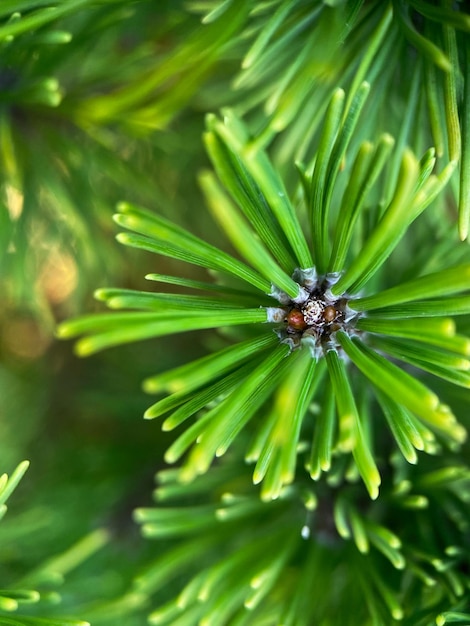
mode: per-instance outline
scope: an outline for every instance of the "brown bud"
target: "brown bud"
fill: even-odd
[[[328,323],[333,322],[337,315],[337,312],[334,306],[330,305],[329,305],[327,306],[326,306],[323,312],[323,316],[324,320]]]
[[[301,311],[297,309],[292,309],[287,315],[286,319],[290,327],[296,330],[304,330],[309,325],[305,321],[304,317]]]

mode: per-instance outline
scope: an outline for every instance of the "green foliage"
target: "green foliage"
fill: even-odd
[[[39,626],[44,623],[53,626],[87,626],[88,622],[80,620],[60,617],[39,618],[21,614],[22,610],[27,613],[29,605],[41,604],[45,607],[61,603],[61,595],[54,589],[62,583],[65,575],[105,545],[109,539],[106,532],[102,529],[96,531],[83,539],[74,546],[61,554],[50,558],[34,570],[7,588],[0,590],[0,619],[2,624],[16,626]],[[4,473],[0,478],[0,516],[3,518],[7,510],[6,502],[13,492],[29,466],[29,462],[23,460],[14,471],[10,477]],[[9,536],[0,530],[0,535],[3,541]]]
[[[0,281],[2,291],[0,391],[7,416],[0,426],[0,451],[7,467],[29,457],[33,466],[23,499],[0,525],[1,560],[0,623],[15,625],[139,626],[145,622],[170,626],[440,625],[469,622],[469,479],[467,434],[470,378],[470,267],[468,259],[470,124],[470,17],[466,3],[447,0],[243,0],[173,1],[69,0],[53,5],[46,0],[4,0],[0,9]],[[22,462],[10,479],[0,478],[0,514],[26,467]],[[53,343],[52,328],[60,338],[77,338],[76,354],[93,357],[84,364],[68,355],[68,345]],[[158,469],[154,504],[148,504],[148,476]],[[156,396],[139,423],[146,402],[136,390],[142,379],[145,392]],[[110,217],[117,203],[118,241],[127,248],[116,246]],[[96,306],[87,303],[91,288],[95,290]],[[144,538],[138,538],[131,510]]]
[[[192,446],[182,474],[186,481],[207,471],[214,458],[223,455],[244,427],[256,417],[257,411],[272,399],[272,406],[257,423],[248,459],[256,463],[253,478],[258,483],[265,479],[261,497],[273,500],[281,495],[283,486],[294,480],[303,423],[313,398],[322,405],[333,392],[337,409],[329,412],[330,423],[325,428],[331,450],[324,448],[323,457],[314,455],[320,444],[311,443],[310,463],[312,476],[318,479],[320,467],[327,471],[332,454],[351,454],[372,498],[377,498],[381,478],[372,454],[376,396],[383,397],[395,437],[408,461],[416,462],[415,448],[429,451],[435,444],[433,431],[443,442],[465,440],[465,429],[431,389],[384,355],[388,345],[393,357],[468,388],[470,340],[457,334],[454,322],[440,313],[447,306],[444,296],[468,291],[468,266],[458,266],[388,287],[384,263],[401,240],[408,227],[433,200],[448,178],[431,176],[432,156],[427,155],[419,162],[410,151],[404,154],[395,190],[378,189],[376,171],[371,182],[353,163],[351,174],[363,179],[363,198],[353,217],[332,211],[331,199],[341,197],[340,208],[347,206],[351,184],[346,167],[339,180],[339,164],[345,157],[345,126],[341,126],[343,91],[334,94],[330,108],[333,123],[326,122],[313,172],[304,171],[305,193],[296,210],[265,152],[250,147],[249,134],[240,121],[226,112],[223,123],[210,116],[206,138],[212,160],[236,202],[237,207],[209,171],[199,178],[211,212],[235,248],[251,268],[169,222],[131,205],[121,205],[117,223],[140,234],[119,234],[120,242],[222,272],[217,283],[218,297],[104,289],[96,294],[112,309],[137,309],[118,314],[85,317],[63,323],[58,331],[63,338],[85,333],[76,348],[82,356],[121,343],[198,329],[249,325],[263,343],[247,357],[245,347],[256,345],[252,339],[199,360],[192,369],[198,376],[195,383],[187,370],[184,378],[177,372],[164,385],[154,376],[146,388],[174,392],[150,407],[145,417],[158,417],[176,409],[164,423],[164,429],[175,428],[205,407],[209,409],[178,436],[166,454],[166,461],[175,462]],[[292,311],[306,311],[311,298],[319,305],[334,307],[334,320],[298,329],[288,321]],[[389,307],[400,302],[419,308],[419,317],[405,309],[402,316]],[[442,294],[444,303],[427,312],[427,297]],[[224,290],[227,275],[239,280],[238,294]],[[382,276],[381,291],[366,295],[377,273]],[[266,335],[266,323],[271,324],[279,336],[280,346]],[[325,356],[328,375],[321,383],[319,365]],[[305,236],[300,223],[303,216],[312,228]],[[338,239],[343,242],[338,255],[330,252]],[[411,339],[418,347],[416,352],[406,353]],[[316,269],[311,266],[310,245],[314,251]],[[354,364],[366,379],[360,379],[350,366]],[[382,208],[368,204],[380,197]],[[318,177],[318,163],[327,163]],[[354,395],[361,395],[360,413]],[[259,308],[244,308],[250,300]],[[229,352],[228,368],[221,368]],[[261,291],[256,299],[252,286]],[[397,157],[389,156],[389,168]],[[240,281],[249,283],[244,292]],[[362,226],[367,214],[367,232]],[[428,353],[419,353],[421,343]]]
[[[137,107],[140,117],[152,119],[151,129],[164,129],[183,107],[208,71],[210,57],[203,65],[193,49],[198,46],[205,50],[208,45],[191,29],[192,44],[186,39],[191,21],[181,21],[178,11],[163,2],[157,15],[148,3],[131,6],[121,0],[106,2],[84,0],[53,7],[47,2],[9,2],[1,7],[0,40],[0,170],[0,219],[2,224],[0,281],[8,309],[26,311],[51,335],[58,314],[62,317],[69,315],[84,301],[93,285],[125,271],[125,263],[110,241],[110,215],[123,187],[134,188],[133,200],[149,202],[159,196],[174,214],[177,209],[161,185],[158,192],[141,170],[149,169],[154,159],[175,149],[164,135],[158,143],[147,141],[148,123],[137,120]],[[197,66],[200,76],[184,94],[170,89],[178,67],[186,67],[189,58],[193,66],[183,71],[190,73]],[[165,50],[165,39],[170,36],[183,43],[177,59]],[[223,41],[222,35],[219,43],[214,42],[212,57]]]
[[[393,624],[431,624],[442,607],[467,607],[468,574],[454,569],[458,561],[463,562],[469,546],[460,544],[461,533],[468,527],[467,504],[470,473],[465,465],[449,467],[426,463],[413,468],[394,454],[395,481],[385,484],[379,503],[364,503],[354,485],[338,485],[333,474],[313,486],[304,473],[276,502],[262,503],[255,489],[249,487],[239,458],[233,456],[190,485],[181,485],[179,470],[166,470],[158,474],[157,507],[137,509],[136,516],[145,537],[155,540],[172,538],[179,540],[135,580],[136,589],[162,588],[162,597],[174,579],[179,579],[175,596],[151,614],[149,620],[153,624],[215,624],[219,623],[250,624]],[[451,623],[452,615],[449,611],[438,618],[438,623]],[[434,507],[439,507],[439,517],[430,514]]]

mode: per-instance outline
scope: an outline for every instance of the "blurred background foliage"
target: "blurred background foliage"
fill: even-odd
[[[0,603],[4,624],[30,624],[29,617],[67,616],[91,620],[93,624],[139,626],[156,605],[148,599],[159,591],[155,582],[131,582],[136,574],[150,567],[162,548],[141,540],[131,514],[135,507],[150,505],[154,473],[163,468],[163,455],[170,438],[140,418],[149,402],[139,389],[143,378],[201,355],[219,341],[208,332],[111,350],[82,363],[71,354],[70,346],[54,341],[55,324],[80,311],[96,309],[91,295],[96,286],[142,287],[142,276],[151,271],[170,274],[177,261],[161,260],[117,246],[111,215],[121,199],[150,207],[193,231],[217,240],[195,180],[198,171],[209,163],[201,141],[205,114],[228,106],[245,119],[260,145],[266,146],[292,191],[298,178],[292,163],[310,169],[326,107],[333,90],[341,85],[353,97],[364,78],[372,82],[375,95],[367,100],[363,115],[368,121],[354,134],[353,145],[384,132],[393,133],[401,150],[408,144],[420,153],[435,144],[439,168],[459,157],[463,173],[470,160],[469,16],[458,10],[466,3],[413,1],[227,0],[190,1],[110,0],[2,0],[0,11],[0,470],[12,474],[22,459],[29,459],[32,465],[8,502],[10,509],[0,525],[0,575],[4,587],[38,589],[41,597],[26,596],[17,622],[4,621],[12,605]],[[440,257],[461,259],[464,244],[456,246],[456,219],[460,213],[460,238],[465,238],[469,219],[468,180],[462,174],[451,179],[444,211],[430,211],[425,218],[434,232],[434,255],[408,259],[407,272],[427,264],[428,272]],[[456,390],[452,397],[464,414],[469,403],[467,390]],[[292,524],[302,528],[304,509],[293,503]],[[422,230],[410,230],[407,236],[414,242],[424,237]],[[174,584],[166,599],[180,592],[181,585]],[[392,267],[403,268],[403,259],[392,259]],[[391,520],[401,516],[392,507]]]
[[[139,385],[150,365],[173,363],[182,345],[138,347],[137,353],[109,353],[83,364],[72,355],[69,347],[55,342],[54,329],[58,321],[92,305],[92,291],[98,284],[138,285],[146,259],[120,250],[111,219],[117,201],[127,196],[194,224],[199,220],[187,198],[198,194],[193,172],[204,159],[200,139],[203,115],[189,100],[214,65],[210,53],[203,67],[194,47],[204,50],[208,40],[199,42],[200,21],[176,2],[121,2],[64,2],[55,8],[43,1],[3,2],[0,11],[0,267],[0,456],[3,470],[10,473],[23,457],[31,460],[31,468],[14,498],[0,531],[2,584],[18,589],[30,583],[41,591],[41,605],[26,603],[10,615],[69,615],[79,617],[90,612],[90,604],[123,594],[146,551],[131,518],[133,508],[149,499],[153,474],[161,462],[165,439],[140,418],[146,406]],[[64,573],[70,573],[61,604],[56,601],[61,575],[33,577],[35,569],[103,526],[108,536],[86,549],[81,545]],[[146,622],[144,608],[132,618],[123,609],[94,619],[94,623],[139,624]],[[73,569],[105,543],[108,547]],[[130,598],[128,606],[139,607],[143,599]],[[228,34],[220,34],[214,52]]]

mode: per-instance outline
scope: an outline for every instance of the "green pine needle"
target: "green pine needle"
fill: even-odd
[[[381,480],[373,454],[372,402],[378,399],[398,446],[408,463],[417,463],[417,450],[429,452],[437,445],[432,432],[447,441],[464,442],[465,430],[431,388],[407,371],[408,365],[465,388],[469,385],[468,362],[470,339],[456,333],[454,321],[443,312],[464,315],[469,308],[467,295],[450,297],[468,290],[468,266],[459,265],[383,288],[378,280],[387,266],[387,260],[406,235],[407,230],[441,190],[451,172],[450,168],[433,178],[434,152],[429,150],[419,162],[411,151],[405,149],[395,190],[385,209],[372,211],[367,204],[381,198],[380,185],[395,141],[384,134],[375,145],[363,141],[349,171],[339,177],[340,162],[345,159],[369,85],[362,85],[346,111],[343,91],[334,92],[313,170],[302,169],[303,206],[313,229],[311,240],[318,267],[301,264],[292,271],[292,256],[311,264],[308,241],[287,191],[265,152],[251,142],[249,130],[234,114],[227,112],[223,122],[212,116],[208,118],[207,146],[222,183],[210,172],[201,173],[200,182],[212,214],[246,264],[176,225],[148,211],[123,202],[115,222],[140,234],[119,234],[120,242],[201,266],[216,273],[214,283],[156,275],[147,278],[189,289],[203,289],[211,295],[170,294],[124,289],[99,289],[95,296],[112,309],[127,309],[123,312],[88,316],[63,323],[58,330],[60,337],[84,336],[77,343],[77,352],[83,355],[123,343],[194,330],[236,327],[246,326],[255,336],[172,371],[147,379],[144,386],[149,393],[167,393],[144,413],[149,420],[166,414],[162,429],[170,431],[184,423],[186,428],[168,448],[165,458],[171,464],[188,452],[180,477],[186,482],[207,471],[216,457],[225,454],[244,430],[253,432],[246,458],[255,464],[253,481],[261,484],[261,498],[268,500],[278,498],[295,478],[300,450],[307,450],[306,467],[316,481],[326,471],[331,481],[361,476],[372,499],[377,497]],[[336,475],[331,471],[335,455],[353,458],[353,464]],[[317,393],[322,415],[314,421],[308,407]],[[255,414],[270,400],[273,408],[260,423]],[[329,374],[324,390],[319,394],[323,357]],[[338,213],[330,205],[338,187],[342,198]],[[237,279],[237,287],[227,287],[218,280],[225,275]],[[354,367],[366,377],[358,385]],[[258,299],[259,308],[246,307]],[[350,297],[364,286],[365,293]],[[398,159],[392,156],[392,172]],[[304,431],[312,443],[305,444]]]

